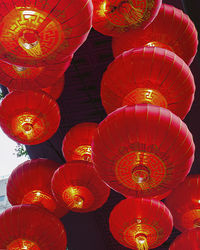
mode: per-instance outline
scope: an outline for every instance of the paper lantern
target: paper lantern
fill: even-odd
[[[47,0],[34,1],[36,0],[25,1],[7,0],[5,4],[1,4],[0,13],[2,17],[0,24],[0,33],[1,37],[0,52],[0,58],[5,61],[14,64],[22,66],[45,66],[48,64],[54,64],[65,60],[77,50],[86,39],[90,30],[92,21],[92,4],[90,0],[76,0],[67,2],[64,0]]]
[[[9,201],[12,205],[29,204],[34,204],[45,208],[59,217],[63,216],[69,211],[65,208],[60,206],[59,205],[54,198],[51,189],[51,179],[54,173],[60,165],[53,161],[46,159],[36,159],[34,160],[29,160],[21,164],[16,168],[14,169],[9,177],[7,185],[7,196]]]
[[[57,249],[61,250],[65,250],[67,246],[67,242],[65,230],[63,225],[58,218],[44,209],[36,206],[30,205],[20,205],[9,208],[0,214],[0,226],[1,230],[0,239],[0,249],[15,250],[27,249],[30,250],[53,250]]]
[[[98,125],[97,123],[87,122],[83,123],[78,124],[70,129],[65,136],[62,147],[63,154],[66,160],[69,161],[78,160],[82,160],[91,161],[91,145],[94,134]]]
[[[100,123],[94,136],[92,147],[92,157],[94,166],[102,179],[112,188],[126,196],[141,197],[151,197],[163,194],[178,185],[186,176],[190,170],[194,157],[194,143],[191,134],[186,125],[180,119],[167,109],[147,104],[140,104],[142,105],[129,106],[118,109],[110,114]]]
[[[193,76],[189,68],[182,59],[175,55],[174,53],[164,49],[158,48],[141,48],[133,50],[133,49],[123,53],[110,64],[103,76],[101,84],[101,95],[102,103],[107,113],[109,113],[122,106],[127,105],[131,105],[143,103],[148,103],[166,108],[167,108],[183,119],[190,110],[194,98],[195,86]]]
[[[69,60],[63,63],[57,63],[57,64],[44,67],[25,67],[13,65],[2,62],[0,62],[0,72],[1,84],[2,84],[8,88],[14,90],[35,90],[45,88],[51,86],[49,87],[54,87],[59,78],[61,77],[69,66],[71,61],[72,57],[70,57]]]
[[[59,108],[55,100],[48,95],[43,92],[35,91],[15,91],[8,94],[2,101],[0,105],[0,125],[5,134],[6,134],[12,139],[20,143],[29,145],[38,144],[43,142],[47,140],[55,133],[59,126],[60,120],[60,113]]]
[[[189,16],[183,13],[182,10],[178,9],[171,5],[163,4],[157,16],[153,22],[144,30],[130,30],[119,37],[113,38],[112,45],[113,53],[115,57],[119,55],[123,52],[133,48],[144,47],[142,46],[151,47],[159,47],[164,48],[170,50],[175,53],[184,60],[187,64],[191,64],[196,54],[198,45],[198,36],[197,31],[194,24],[189,17]]]
[[[169,250],[199,250],[200,242],[200,229],[198,228],[195,229],[186,231],[187,232],[184,232],[177,237],[170,246]]]
[[[98,176],[96,172],[93,168],[92,164],[86,161],[72,161],[72,162],[65,164],[58,169],[54,174],[52,180],[52,189],[54,194],[56,198],[61,204],[67,206],[71,210],[75,212],[88,212],[93,211],[101,207],[107,200],[110,193],[110,190],[105,184]]]
[[[139,0],[141,1],[133,0],[128,1],[116,0],[93,0],[94,9],[93,18],[93,25],[94,29],[105,35],[114,36],[119,36],[126,31],[130,29],[143,29],[149,25],[154,19],[158,13],[161,6],[161,0]]]
[[[200,227],[200,175],[189,175],[176,189],[172,190],[171,194],[167,197],[165,202],[167,206],[170,210],[174,218],[174,225],[179,231],[183,231],[195,228],[196,227]]]
[[[111,232],[114,238],[121,244],[126,247],[133,249],[146,250],[149,248],[151,249],[159,246],[166,241],[170,234],[172,230],[173,226],[173,220],[172,216],[170,212],[167,208],[162,202],[151,199],[136,199],[130,198],[121,201],[120,203],[115,206],[110,215],[109,222]]]

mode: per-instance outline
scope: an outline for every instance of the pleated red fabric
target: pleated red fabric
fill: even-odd
[[[194,159],[194,150],[195,148],[192,135],[184,122],[167,109],[147,104],[140,104],[142,105],[128,106],[118,109],[110,114],[100,123],[94,136],[92,147],[92,157],[94,166],[102,179],[112,188],[126,196],[141,197],[151,197],[165,193],[173,188],[183,181],[190,170]]]
[[[89,122],[84,122],[86,123],[81,123],[76,125],[69,130],[65,136],[63,142],[62,148],[63,154],[66,160],[69,161],[78,160],[82,160],[91,161],[91,145],[94,134],[98,125],[97,123]]]
[[[33,205],[20,205],[9,208],[3,212],[0,216],[0,226],[1,230],[0,237],[0,249],[17,250],[25,249],[40,250],[53,250],[57,249],[62,250],[66,250],[67,244],[66,232],[63,225],[57,217],[50,213],[46,210]]]
[[[186,231],[187,232],[184,232],[177,237],[170,246],[169,250],[199,250],[200,242],[200,229],[198,228],[195,229]]]
[[[60,206],[53,196],[51,189],[51,179],[54,173],[60,165],[56,162],[46,159],[35,159],[33,160],[29,160],[21,164],[16,168],[14,169],[9,177],[7,185],[7,195],[9,202],[13,205],[28,204],[32,204],[46,208],[48,210],[57,216],[60,217],[64,216],[68,211],[66,208]]]
[[[174,220],[174,225],[178,230],[183,232],[184,231],[192,229],[196,227],[200,227],[200,175],[189,175],[183,182],[176,187],[166,199],[165,202],[167,206],[170,210],[173,216]]]
[[[101,95],[102,103],[107,113],[109,113],[122,106],[127,105],[131,105],[143,103],[148,103],[166,108],[167,108],[177,115],[182,119],[186,116],[190,109],[194,98],[195,86],[193,76],[189,67],[182,59],[172,52],[161,48],[149,48],[145,47],[143,48],[133,49],[125,52],[115,59],[108,67],[103,76],[101,84]]]
[[[71,210],[75,212],[81,212],[79,213],[94,211],[101,207],[107,200],[110,194],[110,190],[107,186],[99,177],[94,169],[92,164],[86,161],[72,161],[72,162],[65,164],[58,169],[54,174],[52,180],[52,189],[56,199],[60,202],[62,206],[67,206]]]
[[[109,220],[110,230],[114,238],[121,244],[126,247],[133,249],[137,249],[137,238],[142,236],[143,240],[146,239],[149,249],[151,249],[159,246],[167,240],[172,230],[173,226],[173,220],[172,216],[170,212],[167,208],[162,202],[151,199],[137,199],[130,198],[123,200],[118,204],[117,204],[111,212]],[[148,249],[146,248],[138,248],[141,249]]]
[[[93,25],[94,29],[101,33],[105,35],[112,36],[120,36],[125,32],[130,29],[143,29],[147,27],[155,18],[161,6],[162,0],[139,0],[141,1],[135,0],[128,1],[116,0],[107,0],[109,1],[101,0],[93,0],[94,9],[93,18]]]
[[[157,16],[153,22],[144,30],[135,30],[131,29],[122,36],[113,39],[112,44],[113,53],[115,57],[119,55],[123,52],[133,48],[136,48],[145,46],[149,46],[165,48],[171,50],[184,60],[188,64],[190,65],[194,58],[196,54],[198,45],[198,36],[197,31],[194,24],[188,15],[184,14],[182,10],[178,9],[173,6],[165,4],[163,4]]]
[[[20,143],[29,145],[38,144],[43,142],[49,139],[57,130],[59,126],[60,120],[60,112],[59,107],[55,100],[48,95],[41,91],[33,91],[15,91],[8,94],[2,101],[0,105],[0,125],[5,134],[6,134],[12,139]]]
[[[92,22],[92,12],[93,8],[91,0],[74,0],[67,2],[64,0],[42,0],[38,1],[32,0],[27,1],[17,0],[9,0],[0,4],[0,14],[2,17],[0,24],[1,45],[0,46],[0,59],[10,63],[22,66],[45,66],[48,64],[55,64],[64,61],[80,47],[86,39],[90,30]]]

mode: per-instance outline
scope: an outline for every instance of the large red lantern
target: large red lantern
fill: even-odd
[[[126,247],[133,249],[146,250],[149,248],[151,249],[159,246],[166,241],[170,234],[172,230],[173,226],[173,220],[172,216],[170,212],[167,208],[162,202],[151,199],[137,199],[129,198],[122,201],[114,207],[110,215],[109,222],[111,232],[114,238],[121,244]]]
[[[109,113],[122,106],[127,105],[133,105],[143,103],[148,103],[170,109],[174,113],[183,119],[190,110],[194,97],[195,88],[194,79],[190,69],[184,61],[173,53],[167,50],[159,48],[145,48],[133,49],[125,52],[115,59],[109,66],[103,76],[101,84],[101,95],[102,103],[107,113]]]
[[[185,124],[180,119],[167,109],[147,104],[129,106],[118,109],[107,116],[99,125],[95,134],[92,146],[92,158],[95,167],[101,177],[110,187],[126,196],[141,197],[151,197],[163,194],[178,185],[187,175],[191,167],[194,157],[194,145],[192,135]]]
[[[199,250],[200,242],[200,229],[198,228],[195,229],[186,231],[187,232],[184,232],[177,237],[170,246],[169,250]]]
[[[52,189],[56,199],[60,202],[62,206],[67,206],[71,210],[77,212],[88,212],[93,211],[101,207],[107,200],[110,193],[110,189],[106,185],[99,177],[93,167],[92,163],[85,161],[72,161],[72,162],[65,164],[58,169],[54,174],[52,181]]]
[[[114,36],[119,36],[126,31],[130,29],[143,29],[149,25],[154,19],[158,13],[161,6],[161,0],[142,0],[138,1],[134,0],[125,1],[119,0],[93,0],[94,9],[93,20],[93,26],[96,30],[105,35]]]
[[[91,161],[91,145],[93,138],[95,132],[98,125],[97,123],[87,122],[83,123],[78,124],[70,129],[67,133],[63,141],[62,149],[64,156],[67,161],[80,160],[84,160]]]
[[[6,3],[1,5],[0,14],[2,17],[0,24],[0,35],[1,39],[0,50],[0,58],[8,63],[24,66],[44,66],[47,64],[55,64],[58,62],[62,62],[75,52],[86,39],[91,28],[92,16],[92,4],[90,0],[79,0],[71,1],[66,4],[65,0],[47,0],[34,1],[36,0],[25,1],[7,0]]]
[[[197,51],[198,43],[198,37],[196,29],[194,24],[189,17],[180,10],[170,5],[163,4],[157,16],[153,22],[144,30],[130,30],[119,37],[113,39],[112,47],[113,51],[115,57],[119,55],[123,52],[133,48],[144,47],[142,46],[153,47],[159,47],[168,49],[174,52],[180,57],[188,64],[192,62],[195,55]]]
[[[6,134],[12,139],[20,143],[29,145],[38,144],[47,140],[55,133],[59,126],[60,120],[60,113],[58,105],[55,100],[48,95],[44,92],[34,91],[15,91],[8,94],[2,101],[0,105],[0,123],[1,127]]]
[[[0,226],[1,230],[0,239],[0,249],[15,250],[27,249],[28,250],[53,250],[57,249],[62,250],[66,250],[67,244],[66,233],[63,225],[58,218],[44,209],[36,206],[30,205],[22,205],[18,206],[15,206],[8,209],[0,215]]]
[[[44,207],[56,215],[61,217],[69,211],[65,207],[60,207],[54,198],[51,189],[51,179],[54,173],[60,165],[53,161],[46,159],[36,159],[34,160],[29,160],[21,164],[16,168],[12,172],[8,180],[7,187],[7,196],[9,201],[12,205],[27,204],[33,204]]]
[[[172,190],[171,194],[167,197],[166,202],[167,207],[169,208],[173,216],[174,220],[174,225],[178,230],[183,231],[195,228],[196,227],[200,227],[200,175],[191,175],[186,178],[176,189]]]
[[[25,67],[8,64],[4,62],[0,62],[0,72],[1,84],[2,84],[10,89],[21,90],[33,90],[45,88],[51,86],[55,86],[58,80],[64,73],[69,66],[71,61],[72,56],[71,58],[70,56],[69,60],[63,63],[59,63],[54,65],[50,65],[45,67]]]

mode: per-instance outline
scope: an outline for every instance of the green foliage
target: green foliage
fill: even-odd
[[[17,157],[26,156],[28,157],[28,152],[26,150],[25,146],[22,144],[18,143],[15,149],[15,152],[17,153],[14,153]]]

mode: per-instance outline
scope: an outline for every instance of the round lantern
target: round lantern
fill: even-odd
[[[86,161],[72,161],[72,162],[65,164],[58,169],[54,174],[52,180],[52,189],[54,194],[56,198],[61,204],[67,206],[71,210],[77,212],[88,212],[93,211],[101,207],[107,200],[110,193],[110,190],[105,184],[99,177],[94,169],[92,164]]]
[[[198,38],[197,31],[194,25],[189,16],[183,13],[182,10],[176,8],[170,5],[163,4],[160,10],[158,15],[152,23],[144,30],[130,30],[119,37],[113,39],[112,47],[113,51],[115,57],[119,55],[123,52],[133,48],[144,47],[142,46],[151,47],[159,47],[167,49],[172,51],[180,57],[188,64],[192,62],[195,55],[196,55],[198,44]]]
[[[197,229],[189,230],[185,232],[184,232],[177,237],[170,246],[169,250],[199,250],[200,242],[200,230],[199,228]]]
[[[152,197],[158,195],[162,195],[176,186],[186,177],[191,167],[194,157],[194,145],[192,136],[187,127],[180,119],[167,109],[147,104],[140,104],[142,105],[129,106],[118,109],[110,114],[99,125],[95,134],[92,146],[92,158],[95,167],[101,177],[110,187],[126,196],[141,197]]]
[[[55,133],[59,126],[60,120],[60,113],[59,108],[55,100],[48,95],[43,92],[35,91],[15,91],[8,94],[2,101],[0,105],[0,123],[1,127],[6,134],[12,139],[20,143],[29,145],[38,144],[43,142],[47,140]]]
[[[195,228],[196,227],[200,227],[200,175],[191,175],[186,178],[176,189],[172,190],[171,194],[167,197],[166,202],[167,207],[169,208],[174,218],[174,225],[178,230],[183,231]]]
[[[7,187],[7,196],[9,201],[12,205],[27,204],[33,204],[44,207],[56,215],[61,217],[69,211],[63,207],[60,207],[54,198],[51,189],[51,179],[54,173],[60,165],[53,161],[46,159],[36,159],[34,160],[29,160],[21,164],[16,168],[12,172],[8,180]]]
[[[121,244],[126,247],[133,249],[146,250],[149,248],[151,249],[159,246],[166,241],[170,234],[172,230],[173,226],[173,220],[172,216],[170,212],[167,208],[162,202],[151,199],[137,199],[129,198],[122,201],[114,207],[110,215],[109,222],[111,232],[114,238]]]
[[[0,239],[0,249],[15,250],[27,249],[30,250],[56,250],[54,249],[65,250],[67,246],[66,232],[63,225],[58,218],[44,209],[36,206],[30,205],[21,205],[19,206],[15,206],[8,209],[4,212],[0,214],[0,226],[1,230]]]
[[[98,125],[97,123],[87,122],[83,123],[81,123],[71,128],[67,133],[63,141],[62,149],[63,153],[64,156],[67,161],[78,160],[82,160],[91,161],[91,145],[94,134]]]
[[[149,25],[154,19],[158,13],[161,6],[162,0],[143,0],[139,1],[133,0],[124,1],[120,0],[107,0],[109,1],[103,0],[93,0],[94,9],[93,18],[93,25],[94,29],[105,35],[114,36],[120,36],[124,32],[130,29],[143,29]]]
[[[71,61],[72,56],[68,61],[67,61],[63,63],[59,63],[57,64],[44,67],[25,67],[13,65],[0,61],[0,74],[1,84],[2,84],[8,88],[14,90],[12,89],[19,90],[33,90],[45,88],[50,86],[53,87],[55,86],[58,80],[64,73],[69,66]]]
[[[194,97],[195,88],[194,79],[189,67],[185,63],[182,59],[177,56],[172,52],[161,48],[151,48],[143,47],[145,48],[133,49],[125,52],[115,59],[109,66],[103,76],[101,84],[101,95],[102,103],[107,113],[109,113],[122,106],[129,105],[133,105],[143,103],[150,103],[150,104],[167,108],[183,119],[190,110]]]
[[[0,52],[0,58],[5,61],[14,64],[22,66],[44,66],[47,64],[54,64],[65,60],[77,50],[86,39],[91,28],[92,16],[92,4],[90,0],[79,0],[71,1],[66,4],[65,0],[48,1],[44,0],[36,1],[20,1],[7,0],[6,4],[2,4],[0,11],[2,18],[0,24],[0,33],[1,37]]]

